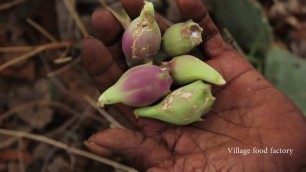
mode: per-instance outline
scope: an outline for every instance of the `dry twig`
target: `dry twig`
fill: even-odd
[[[39,53],[40,53],[46,50],[56,49],[65,47],[69,47],[73,45],[73,43],[71,42],[55,42],[57,43],[53,43],[42,45],[31,51],[18,57],[11,60],[1,65],[0,66],[0,71],[6,68],[16,64],[20,62],[28,59]]]
[[[122,14],[121,14],[111,7],[120,6],[121,8],[121,6],[120,2],[115,2],[117,3],[112,4],[112,6],[105,5],[105,2],[102,2],[105,0],[101,0],[98,2],[100,2],[102,7],[103,7],[112,13],[118,20],[122,25],[124,28],[128,28],[127,27],[131,21],[131,20],[125,11],[126,10],[122,10]]]
[[[97,106],[95,102],[90,96],[86,95],[84,95],[84,98],[88,103],[89,104],[93,107],[108,121],[109,121],[112,126],[118,128],[126,128],[122,125],[112,117],[109,113],[102,109]]]
[[[54,43],[55,42],[57,42],[56,38],[55,38],[45,29],[37,23],[32,20],[33,19],[27,18],[26,20],[31,26],[37,30],[49,40]]]
[[[17,140],[18,142],[18,138],[14,138],[10,137],[6,139],[2,139],[0,143],[0,149],[5,149],[12,145],[16,143]],[[25,132],[31,132],[32,130],[32,128],[30,127],[25,128],[21,129]]]
[[[3,4],[0,5],[0,11],[9,9],[20,4],[25,2],[25,0],[13,0],[13,1]]]
[[[4,113],[0,114],[0,123],[5,119],[9,117],[11,115],[15,113],[31,107],[38,105],[43,105],[57,107],[62,109],[71,114],[75,116],[78,116],[78,113],[68,106],[60,102],[45,100],[35,100],[12,108],[11,109]]]
[[[64,58],[67,58],[67,56],[70,51],[71,47],[67,47],[61,54],[59,57],[54,60],[54,63],[58,63],[57,60],[60,60]],[[71,58],[70,56],[69,58]]]
[[[80,58],[76,58],[76,59],[72,61],[66,65],[54,71],[48,73],[47,76],[50,78],[54,77],[68,70],[73,66],[81,62],[81,59]]]
[[[50,150],[49,151],[45,156],[45,158],[40,172],[46,172],[49,170],[47,170],[49,163],[49,162],[57,151],[58,151],[59,148],[55,147]]]
[[[5,135],[9,135],[11,136],[25,138],[37,141],[46,143],[51,145],[65,150],[68,152],[81,156],[100,162],[125,171],[132,172],[136,172],[138,171],[130,167],[123,165],[119,163],[100,156],[91,153],[68,145],[57,141],[43,136],[29,133],[11,130],[5,129],[1,129],[0,127],[0,134]]]
[[[65,142],[69,139],[66,138],[72,133],[76,134],[76,130],[81,126],[81,124],[87,116],[91,115],[90,111],[91,111],[92,108],[88,105],[87,108],[85,108],[84,112],[77,117],[76,120],[73,120],[73,125],[68,131],[63,129],[61,133],[64,133],[64,136],[63,134],[61,135],[62,137],[60,140],[60,141]],[[50,160],[59,148],[53,148],[45,157],[45,159],[42,168],[41,172],[43,172],[47,171],[47,167]],[[68,129],[64,126],[67,126],[65,125],[71,122],[66,122],[66,123],[62,125],[61,128],[65,127],[65,129]],[[46,134],[47,136],[49,135],[47,134]],[[70,158],[72,158],[71,155]],[[71,121],[70,119],[69,121]],[[58,130],[57,128],[56,130]]]
[[[40,25],[31,19],[29,18],[28,17],[26,21],[34,28],[43,35],[50,41],[54,43],[59,41],[53,36],[44,28]],[[71,47],[66,47],[66,48],[62,54],[56,59],[55,58],[55,63],[64,63],[70,61],[71,61],[72,58],[70,57],[66,57],[69,52],[70,48]]]
[[[50,79],[51,81],[61,93],[61,94],[67,98],[68,98],[74,102],[79,103],[80,105],[81,108],[83,104],[84,106],[85,104],[83,98],[77,95],[76,95],[67,89],[65,85],[56,77],[51,77]],[[51,71],[51,69],[49,65],[43,57],[40,57],[41,61],[43,62],[46,73],[50,73]]]
[[[19,52],[23,52],[32,50],[38,47],[39,46],[14,46],[12,47],[0,47],[0,53],[9,53],[14,52],[12,53]]]
[[[65,4],[73,19],[75,20],[76,24],[80,30],[83,35],[83,37],[88,37],[89,35],[85,27],[81,21],[80,18],[75,9],[69,0],[63,0],[63,1]]]
[[[20,138],[18,140],[18,152],[19,168],[20,172],[25,172],[25,168],[23,155],[22,151],[23,153],[23,140],[24,139]]]
[[[72,59],[72,57],[70,56],[66,57],[60,57],[54,60],[55,65],[56,64],[60,64],[70,62]]]

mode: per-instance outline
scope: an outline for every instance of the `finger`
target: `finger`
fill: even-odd
[[[144,3],[144,1],[142,0],[121,0],[121,3],[127,13],[132,20],[139,16],[140,13],[143,7]]]
[[[122,71],[126,71],[128,68],[125,57],[122,50],[121,39],[119,40],[111,46],[108,46],[108,51],[109,49],[110,54],[112,54],[112,57],[114,61],[115,61]]]
[[[100,9],[96,11],[95,11],[92,16],[91,18],[93,27],[96,33],[96,37],[104,43],[104,45],[108,46],[113,44],[117,41],[118,41],[124,30],[122,26],[118,20],[116,18],[110,11],[104,9]]]
[[[171,156],[169,151],[168,151],[162,146],[149,137],[145,137],[142,133],[124,129],[108,129],[91,136],[88,140],[94,143],[97,145],[107,149],[112,152],[120,155],[126,158],[134,164],[139,167],[140,166],[146,168],[154,166],[159,164]],[[95,151],[95,149],[91,149],[91,150]],[[98,151],[95,153],[99,153]],[[90,148],[90,144],[89,147]]]
[[[203,29],[202,39],[203,38],[202,48],[205,54],[212,58],[220,56],[222,54],[232,48],[224,42],[218,30],[218,29],[211,19],[204,5],[201,0],[192,0],[194,1],[186,0],[177,0],[177,5],[181,14],[181,15],[184,20],[191,19],[199,23],[199,24]]]
[[[127,13],[132,20],[139,16],[144,4],[144,1],[142,0],[121,0],[121,3]],[[166,22],[164,22],[165,19],[160,15],[157,13],[155,13],[155,17],[156,21],[158,24],[162,33],[164,33],[169,26]]]
[[[149,169],[148,168],[147,172],[168,172],[170,171],[164,168],[158,167],[153,167]]]
[[[104,91],[116,82],[123,73],[119,66],[114,61],[107,47],[105,47],[99,40],[89,37],[82,41],[82,63],[85,68],[91,76],[99,91],[102,92]],[[129,107],[122,105],[118,104],[113,106],[120,111],[133,125],[136,121],[133,115],[133,109]]]
[[[95,11],[92,16],[92,23],[98,39],[103,42],[103,43],[108,49],[114,60],[119,66],[124,72],[127,68],[127,66],[121,47],[121,37],[124,30],[122,26],[115,16],[109,11],[104,9],[100,9],[96,11]]]
[[[168,25],[165,21],[166,19],[160,15],[156,13],[155,18],[158,25],[162,34],[165,32],[170,25]]]
[[[97,86],[100,91],[104,90],[110,86],[119,78],[122,73],[122,72],[115,62],[114,64],[113,59],[107,48],[98,40],[91,37],[88,37],[82,41],[82,63],[88,72],[94,79],[94,81],[98,84]]]

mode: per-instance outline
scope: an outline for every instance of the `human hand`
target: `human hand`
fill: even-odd
[[[207,63],[220,72],[227,82],[225,86],[213,88],[213,94],[217,100],[211,111],[204,116],[204,121],[185,126],[176,126],[151,119],[141,118],[136,120],[132,112],[132,108],[119,104],[112,106],[119,110],[135,126],[136,130],[120,129],[108,129],[100,132],[90,137],[86,145],[89,149],[103,156],[114,154],[119,155],[129,160],[137,169],[158,172],[171,171],[175,172],[188,171],[296,171],[306,167],[306,136],[303,131],[306,131],[306,120],[302,113],[289,99],[275,88],[238,53],[223,41],[216,27],[210,18],[201,0],[176,0],[183,20],[192,19],[204,28],[203,42],[199,48],[203,51],[205,56],[210,58]],[[89,73],[93,78],[99,90],[103,91],[114,83],[127,68],[121,48],[121,39],[123,28],[113,15],[105,10],[99,10],[92,15],[92,23],[97,32],[96,39],[91,37],[83,40],[82,62]],[[137,17],[142,7],[143,0],[122,0],[122,4],[131,18]],[[293,149],[293,154],[275,154],[271,152],[270,148],[277,149]],[[246,151],[250,148],[250,153],[246,154],[229,152],[229,149],[237,147]],[[260,154],[252,153],[254,149],[265,149],[267,146],[268,154]],[[168,26],[162,22],[161,17],[156,18],[163,32]]]

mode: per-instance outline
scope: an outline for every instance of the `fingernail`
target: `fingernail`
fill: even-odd
[[[113,153],[106,148],[96,144],[97,143],[87,140],[86,139],[83,143],[87,148],[96,153],[100,155],[107,156],[113,155],[111,154]]]
[[[86,139],[83,143],[86,145],[96,145],[94,142],[87,140]]]

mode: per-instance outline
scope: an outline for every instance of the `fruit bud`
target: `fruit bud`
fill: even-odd
[[[202,81],[198,80],[190,84],[177,89],[171,93],[166,97],[158,104],[152,106],[139,108],[135,109],[134,113],[136,117],[146,117],[156,119],[177,125],[186,125],[198,121],[202,121],[201,116],[206,113],[210,110],[215,100],[211,93],[211,86],[202,82]]]
[[[190,83],[197,80],[201,80],[209,82],[218,85],[224,85],[226,82],[220,74],[213,68],[201,60],[193,56],[189,55],[181,55],[183,56],[179,56],[175,57],[170,61],[164,64],[170,70],[170,74],[172,77],[174,81],[174,83],[178,85],[182,85]]]
[[[123,35],[122,42],[122,47],[128,66],[131,67],[137,65],[144,64],[150,61],[153,56],[157,53],[160,47],[161,41],[161,34],[160,29],[155,19],[154,8],[152,2],[146,2],[141,12],[140,16],[133,20],[129,25],[125,31]]]
[[[188,20],[187,22],[175,24],[168,28],[164,34],[162,40],[162,46],[164,51],[170,56],[176,56],[180,55],[187,54],[195,47],[199,45],[202,41],[202,33],[203,29],[196,23],[191,20]]]
[[[112,104],[120,102],[130,106],[136,107],[140,107],[148,105],[153,103],[159,99],[163,97],[170,92],[170,87],[173,81],[167,69],[157,66],[149,65],[141,65],[131,68],[125,72],[113,86],[109,88],[104,92],[100,96],[97,104],[102,107],[106,104]]]

